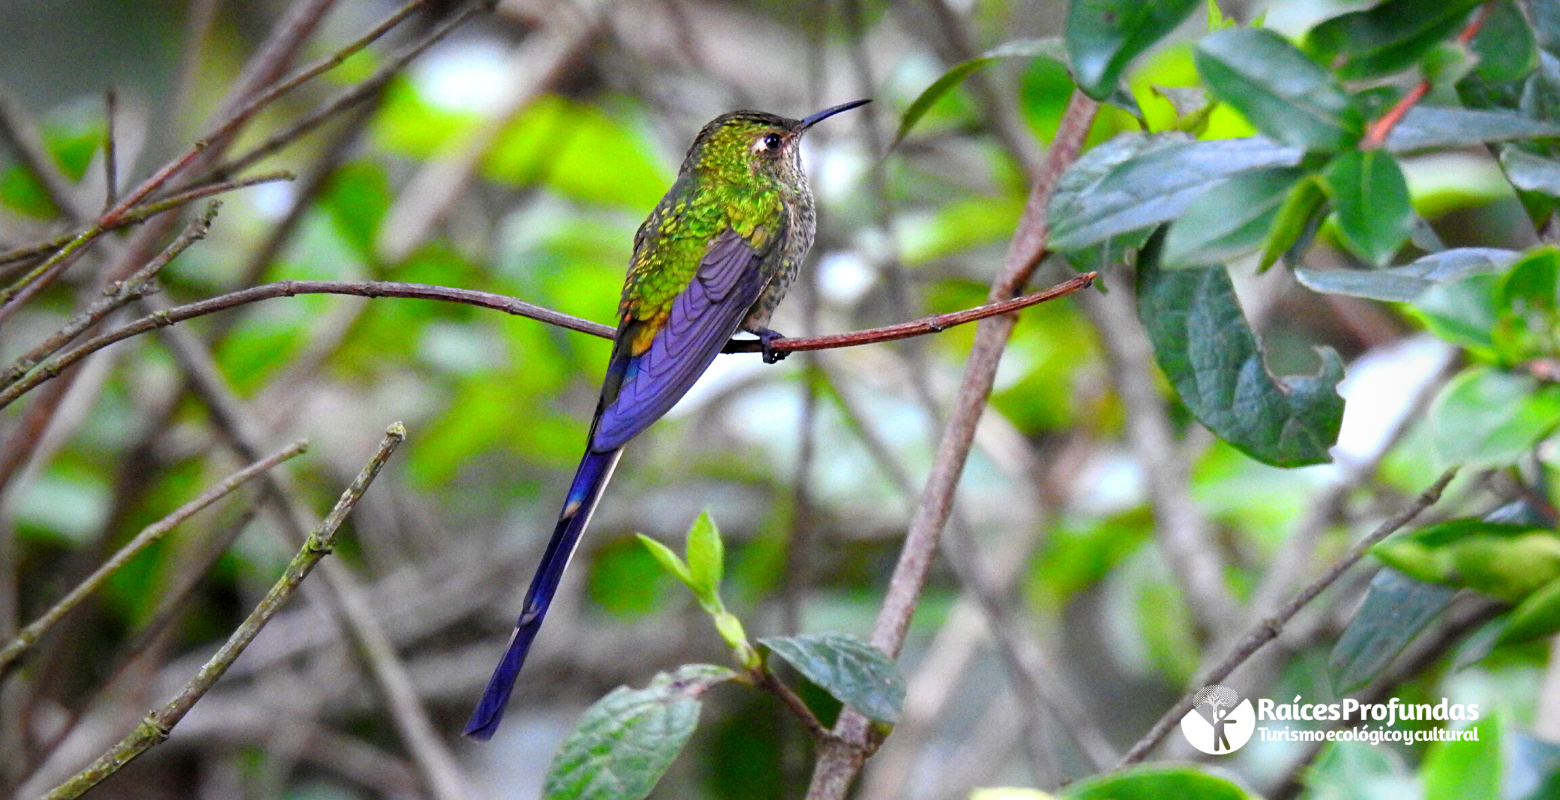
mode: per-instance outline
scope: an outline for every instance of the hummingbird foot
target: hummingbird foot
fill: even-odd
[[[774,364],[789,355],[789,351],[777,351],[773,349],[773,340],[785,338],[783,334],[767,328],[763,328],[755,332],[759,339],[761,347],[762,359],[765,364]]]

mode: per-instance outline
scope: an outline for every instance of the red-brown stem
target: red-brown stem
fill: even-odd
[[[282,281],[249,288],[160,311],[101,334],[45,362],[0,393],[0,409],[59,374],[88,355],[114,343],[168,325],[258,301],[301,294],[341,294],[373,298],[388,297],[439,300],[489,308],[605,338],[612,338],[615,329],[500,294],[449,287],[382,281]],[[963,323],[1009,313],[1020,308],[1074,292],[1091,284],[1095,273],[1086,273],[1045,291],[999,303],[879,329],[832,336],[774,340],[772,348],[779,351],[834,348],[899,339],[936,332]]]
[[[1369,126],[1359,146],[1363,150],[1380,149],[1384,144],[1391,131],[1414,105],[1426,95],[1432,87],[1429,79],[1423,79],[1391,108]],[[1474,38],[1484,23],[1490,11],[1490,6],[1487,2],[1477,10],[1456,39],[1457,43],[1466,45]]]

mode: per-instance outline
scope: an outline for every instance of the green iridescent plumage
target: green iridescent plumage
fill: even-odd
[[[721,116],[704,127],[690,148],[675,183],[639,229],[619,309],[619,325],[587,447],[505,653],[465,731],[482,740],[495,733],[515,681],[568,562],[626,442],[672,408],[738,330],[752,331],[762,339],[767,363],[776,360],[768,344],[777,335],[766,327],[772,312],[790,286],[814,236],[814,207],[799,156],[799,140],[811,125],[835,113],[861,105],[865,100],[838,106],[799,120],[746,110]]]

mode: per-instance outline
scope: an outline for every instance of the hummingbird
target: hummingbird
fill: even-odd
[[[674,183],[637,231],[618,311],[619,322],[587,445],[505,651],[464,731],[479,741],[490,739],[497,729],[520,670],[578,542],[627,442],[665,414],[687,391],[740,329],[760,338],[764,363],[775,363],[786,354],[772,349],[772,341],[782,337],[766,325],[792,283],[815,237],[815,207],[798,149],[804,133],[819,121],[870,102],[864,99],[833,106],[799,120],[756,111],[735,111],[716,118],[701,129],[688,150]]]

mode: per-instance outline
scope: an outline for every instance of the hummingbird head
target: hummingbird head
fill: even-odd
[[[704,177],[738,183],[764,178],[784,181],[801,178],[799,143],[803,134],[814,124],[832,115],[864,105],[871,100],[861,99],[829,108],[799,120],[758,111],[737,111],[722,115],[704,126],[690,148],[683,166],[684,171],[693,171]]]

